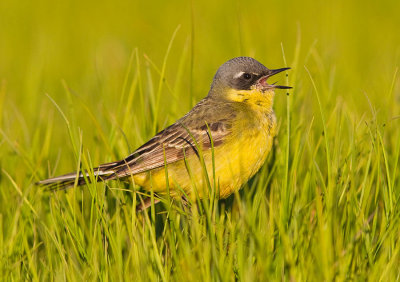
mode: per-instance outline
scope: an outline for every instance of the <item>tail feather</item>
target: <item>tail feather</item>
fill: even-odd
[[[42,186],[50,190],[64,190],[68,188],[72,187],[76,184],[77,186],[85,184],[88,180],[90,183],[90,173],[86,172],[80,172],[79,174],[75,172],[43,180],[36,183],[37,185]],[[93,174],[97,182],[101,181],[104,179],[112,179],[115,177],[111,176],[116,172],[111,168],[117,163],[108,163],[110,164],[105,164],[93,169]]]

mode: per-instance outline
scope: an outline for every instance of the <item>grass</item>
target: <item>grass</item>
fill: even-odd
[[[400,188],[400,102],[399,63],[400,51],[398,1],[337,1],[330,3],[310,1],[230,2],[170,2],[166,3],[116,2],[54,2],[44,0],[36,2],[1,1],[0,6],[0,80],[0,274],[1,280],[196,280],[250,281],[281,280],[376,280],[388,281],[399,280]],[[108,185],[97,183],[63,192],[48,193],[33,184],[40,179],[82,168],[91,169],[98,164],[122,158],[187,111],[206,94],[216,69],[226,60],[239,55],[253,56],[270,68],[293,67],[287,78],[278,78],[295,88],[287,95],[282,90],[277,93],[275,105],[279,128],[274,150],[261,170],[239,192],[223,201],[210,200],[193,203],[190,211],[179,203],[172,205],[169,199],[143,213],[137,213],[134,208],[141,200],[142,192],[136,187],[115,181]]]

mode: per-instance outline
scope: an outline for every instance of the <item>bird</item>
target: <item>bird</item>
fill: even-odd
[[[252,57],[236,57],[221,65],[214,76],[208,95],[197,103],[187,114],[160,132],[124,159],[109,163],[102,164],[92,170],[94,178],[90,178],[88,171],[75,172],[39,181],[37,184],[53,190],[57,190],[82,185],[91,181],[125,180],[131,181],[145,191],[152,192],[162,197],[168,194],[173,198],[194,197],[202,198],[211,198],[210,185],[215,185],[216,196],[220,199],[226,198],[239,189],[261,168],[271,150],[274,138],[277,133],[277,123],[273,108],[275,89],[289,89],[293,87],[267,83],[268,78],[291,68],[269,69]]]

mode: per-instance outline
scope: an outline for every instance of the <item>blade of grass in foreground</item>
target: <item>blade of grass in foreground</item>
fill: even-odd
[[[311,74],[306,66],[304,66],[309,76],[315,92],[317,99],[319,107],[322,124],[324,132],[323,131],[324,136],[326,153],[326,160],[327,166],[328,182],[327,186],[329,190],[329,188],[332,181],[331,178],[332,177],[331,170],[331,162],[330,153],[329,142],[328,133],[326,125],[326,119],[325,121],[324,111],[320,98],[319,92],[317,88],[313,78]]]

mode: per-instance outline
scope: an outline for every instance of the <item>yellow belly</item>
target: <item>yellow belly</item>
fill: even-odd
[[[247,180],[257,172],[264,162],[272,146],[273,139],[275,132],[275,119],[273,118],[271,127],[271,119],[265,120],[256,128],[242,130],[237,134],[231,136],[225,143],[218,147],[214,148],[214,166],[211,149],[202,153],[206,170],[199,159],[196,155],[191,155],[186,161],[182,160],[174,163],[168,164],[168,183],[171,197],[180,197],[184,195],[182,191],[192,197],[208,198],[210,195],[210,188],[214,186],[220,198],[226,198],[241,187]],[[135,183],[141,186],[146,190],[161,194],[166,194],[167,190],[165,168],[163,167],[151,171],[138,174],[133,176]]]

